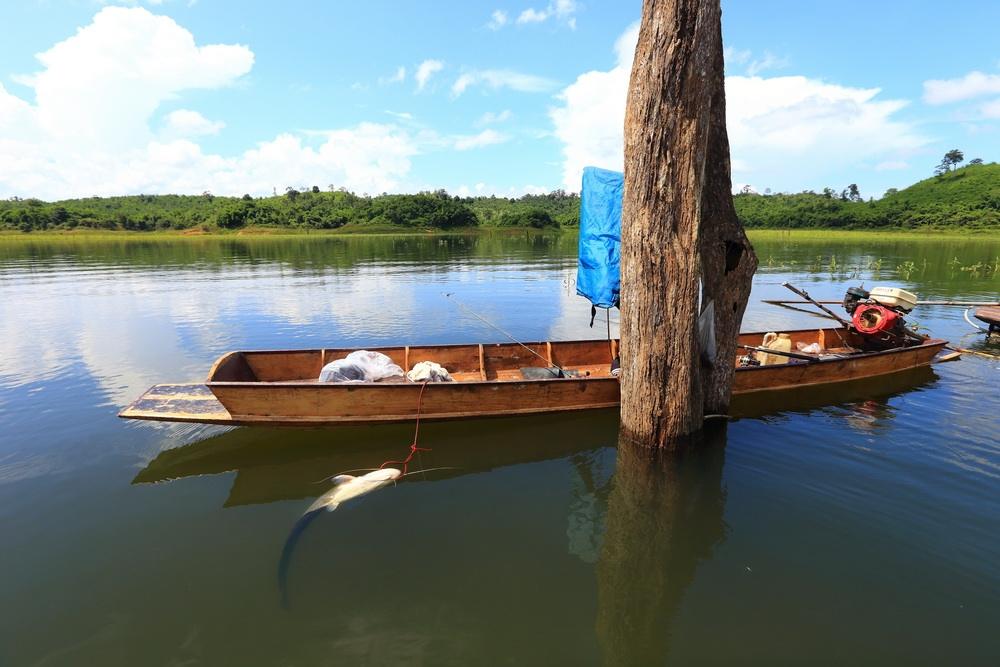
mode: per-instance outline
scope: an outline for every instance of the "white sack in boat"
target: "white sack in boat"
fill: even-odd
[[[416,364],[406,375],[407,379],[413,382],[447,382],[452,381],[452,378],[447,370],[439,364],[429,361],[424,361]]]
[[[364,350],[360,350],[348,354],[345,358],[336,360],[327,364],[322,368],[319,378],[320,382],[373,382],[390,377],[400,377],[404,375],[402,368],[395,364],[390,357],[382,353]]]

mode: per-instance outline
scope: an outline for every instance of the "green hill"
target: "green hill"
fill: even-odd
[[[903,190],[887,192],[882,199],[875,201],[855,201],[835,195],[831,190],[819,193],[759,195],[754,193],[739,194],[733,197],[737,213],[747,228],[903,229],[1000,230],[1000,164],[992,163],[966,166],[919,182]]]
[[[915,206],[922,206],[938,204],[964,204],[983,203],[989,201],[994,203],[1000,195],[1000,164],[990,163],[959,168],[946,174],[925,179],[900,191],[888,191],[881,202],[909,203]]]

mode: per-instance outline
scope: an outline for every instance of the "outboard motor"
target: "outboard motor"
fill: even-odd
[[[849,314],[853,315],[859,303],[868,300],[870,293],[861,287],[850,287],[847,290],[843,299],[843,307]]]
[[[855,329],[860,333],[866,335],[877,335],[893,331],[899,323],[900,317],[896,312],[877,304],[869,303],[867,304],[858,304],[853,312],[852,323]]]
[[[845,310],[852,315],[852,325],[854,330],[863,337],[867,349],[883,349],[907,345],[915,337],[907,330],[904,316],[916,305],[917,299],[915,295],[897,288],[878,287],[869,292],[859,287],[851,287],[846,292],[843,302]]]

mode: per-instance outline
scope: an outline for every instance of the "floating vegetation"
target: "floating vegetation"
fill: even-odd
[[[916,270],[916,264],[912,261],[907,261],[896,266],[896,270],[902,278],[909,280],[911,276]]]
[[[958,267],[960,270],[967,273],[972,277],[986,277],[991,275],[995,277],[1000,275],[1000,256],[998,256],[991,262],[977,262],[973,264]]]
[[[962,271],[967,272],[973,277],[979,277],[983,272],[983,268],[989,268],[988,265],[984,265],[981,261],[976,263],[968,266],[962,266],[961,269]]]
[[[876,259],[870,260],[868,265],[868,269],[876,273],[880,272],[883,261],[881,257]]]

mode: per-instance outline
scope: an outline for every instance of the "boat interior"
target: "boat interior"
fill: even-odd
[[[406,372],[421,361],[433,361],[446,368],[456,382],[496,381],[515,381],[545,378],[529,374],[525,369],[562,368],[572,377],[611,378],[611,361],[618,356],[619,340],[590,340],[582,341],[448,345],[368,348],[387,355]],[[348,349],[313,349],[307,350],[242,351],[228,353],[218,360],[209,373],[208,382],[298,383],[317,382],[321,370],[327,363],[343,358],[354,350]],[[857,335],[843,329],[831,328],[788,331],[793,352],[797,343],[809,344],[816,343],[828,354],[849,354],[858,352],[860,344]],[[740,336],[739,344],[761,346],[765,333],[747,333]],[[738,349],[737,356],[746,355],[746,350]]]

